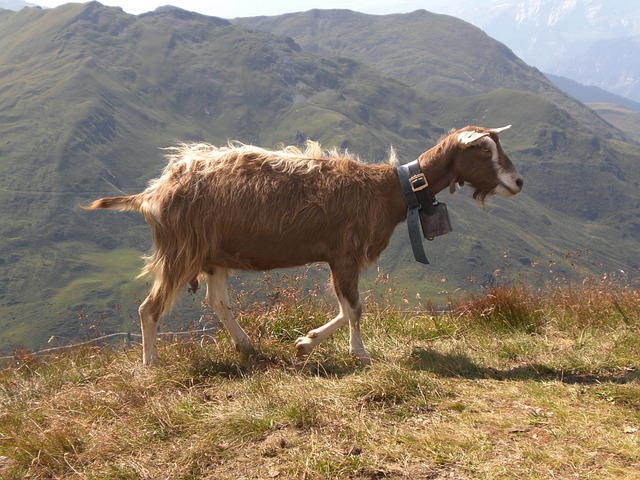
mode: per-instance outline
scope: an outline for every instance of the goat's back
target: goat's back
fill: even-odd
[[[192,252],[198,252],[203,271],[215,265],[238,269],[266,269],[298,265],[314,261],[331,261],[340,256],[352,255],[362,267],[375,259],[386,245],[395,224],[391,225],[385,201],[392,193],[395,179],[392,165],[367,165],[347,155],[334,152],[320,155],[318,149],[305,153],[293,148],[275,152],[242,145],[218,149],[209,145],[182,146],[173,153],[163,175],[141,194],[142,210],[153,230],[156,249],[162,249],[162,243],[168,238],[188,246]]]

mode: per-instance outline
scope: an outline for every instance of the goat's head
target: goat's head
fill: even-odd
[[[451,180],[450,189],[454,191],[456,182],[461,185],[468,182],[474,189],[473,197],[481,202],[487,197],[494,194],[500,194],[506,196],[511,196],[520,192],[523,185],[523,180],[501,146],[498,135],[512,126],[510,125],[505,127],[492,129],[469,126],[455,132],[451,135],[453,141],[457,142],[458,146],[453,165],[454,176]]]

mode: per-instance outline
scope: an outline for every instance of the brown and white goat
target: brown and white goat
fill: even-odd
[[[395,227],[407,218],[407,207],[399,181],[394,153],[387,164],[365,164],[346,154],[322,151],[317,143],[309,142],[304,153],[294,147],[271,151],[252,146],[236,144],[221,148],[203,144],[175,147],[160,178],[152,181],[143,193],[96,200],[85,209],[135,210],[143,214],[153,234],[153,252],[142,271],[156,277],[150,292],[139,308],[143,341],[143,363],[152,364],[158,361],[156,342],[158,320],[171,306],[184,285],[203,275],[207,285],[206,301],[219,317],[239,351],[254,352],[248,336],[233,317],[227,291],[229,270],[265,270],[303,265],[312,262],[326,262],[330,265],[333,288],[339,303],[339,314],[326,324],[297,339],[295,344],[298,354],[307,354],[348,321],[350,329],[350,352],[361,364],[369,363],[369,357],[360,335],[361,306],[358,289],[359,273],[377,259],[387,245]],[[469,126],[448,134],[434,147],[419,157],[419,165],[428,182],[428,190],[432,197],[449,186],[455,192],[455,184],[469,183],[474,189],[473,197],[481,201],[495,192],[509,197],[521,191],[523,181],[501,147],[498,136],[502,130]]]

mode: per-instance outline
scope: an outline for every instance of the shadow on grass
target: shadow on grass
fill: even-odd
[[[299,358],[285,354],[266,352],[258,352],[253,355],[244,355],[238,354],[236,359],[232,356],[208,356],[206,352],[200,355],[192,355],[188,369],[191,376],[203,379],[210,377],[221,377],[231,380],[247,378],[257,373],[275,369],[292,373],[327,378],[339,378],[349,376],[362,369],[347,357],[343,358],[339,357],[335,358],[328,355],[317,355],[313,357]]]
[[[590,373],[570,372],[540,364],[531,363],[504,370],[481,366],[475,363],[463,354],[443,354],[432,349],[414,348],[409,359],[410,365],[414,370],[427,371],[443,377],[457,377],[469,379],[480,379],[533,381],[549,381],[554,380],[569,384],[627,383],[636,380],[640,380],[640,372],[636,369],[625,370],[618,373],[605,372],[599,373]]]

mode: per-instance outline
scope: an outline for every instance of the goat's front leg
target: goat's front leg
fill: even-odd
[[[334,331],[342,326],[348,321],[350,329],[350,353],[360,365],[366,365],[370,364],[370,357],[363,344],[360,332],[360,320],[362,313],[362,309],[357,288],[358,280],[358,274],[348,269],[343,270],[332,268],[332,280],[334,288],[340,307],[340,312],[336,317],[324,325],[308,332],[306,336],[300,337],[296,340],[295,345],[298,356],[307,355],[324,340],[332,335]]]
[[[364,346],[361,335],[360,328],[360,322],[362,315],[363,308],[361,303],[358,301],[357,305],[351,310],[349,317],[350,336],[349,340],[350,344],[350,354],[362,365],[367,365],[371,363],[370,357]]]
[[[344,299],[339,298],[340,308],[339,314],[330,321],[318,328],[311,330],[304,336],[298,338],[295,342],[296,353],[299,356],[307,355],[323,341],[331,336],[335,330],[343,326],[348,320],[347,306],[348,302]]]

